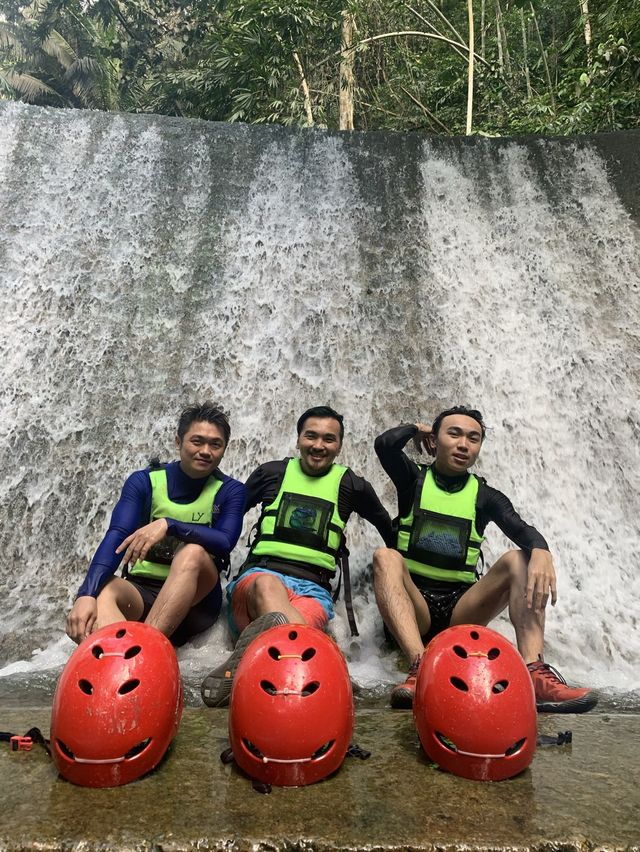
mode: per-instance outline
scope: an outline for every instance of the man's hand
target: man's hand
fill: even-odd
[[[551,604],[555,605],[557,600],[556,577],[552,556],[548,551],[538,548],[534,548],[529,559],[527,575],[527,607],[537,612],[543,612],[547,605],[550,593],[551,597]]]
[[[167,535],[168,527],[168,521],[164,518],[160,518],[140,528],[126,538],[116,550],[116,554],[125,551],[123,559],[126,565],[132,566],[139,560],[144,560],[149,549],[163,539]]]
[[[79,644],[92,632],[97,616],[97,602],[95,598],[91,596],[80,596],[76,600],[66,619],[66,631],[68,636],[75,642]]]
[[[418,431],[412,440],[418,453],[422,454],[422,449],[424,448],[429,456],[435,456],[435,448],[432,444],[432,430],[430,425],[420,423],[416,423],[415,425]]]

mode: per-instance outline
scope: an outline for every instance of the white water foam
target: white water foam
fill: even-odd
[[[458,401],[481,407],[491,428],[478,468],[546,536],[555,555],[560,585],[559,605],[548,616],[548,657],[573,679],[624,690],[638,689],[638,575],[633,565],[639,546],[638,276],[638,232],[609,183],[602,160],[590,147],[537,142],[544,169],[532,165],[532,143],[426,143],[411,156],[390,136],[385,148],[367,138],[221,127],[197,122],[41,110],[13,105],[4,109],[0,145],[0,281],[5,336],[1,342],[0,535],[7,568],[0,585],[3,599],[3,676],[58,667],[74,646],[62,634],[64,612],[81,580],[125,476],[153,454],[170,458],[175,417],[182,405],[204,395],[220,399],[231,409],[233,436],[223,469],[243,479],[258,463],[294,452],[296,416],[308,405],[327,403],[344,412],[347,432],[341,460],[372,481],[393,515],[396,496],[372,453],[375,435],[402,420],[429,419],[441,408]],[[342,603],[332,627],[359,685],[370,688],[396,679],[397,656],[383,650],[380,622],[367,578],[367,563],[380,538],[356,517],[348,525],[360,637],[350,638]],[[182,671],[195,679],[223,659],[231,644],[223,622],[179,652]],[[489,562],[508,546],[495,527],[487,530]],[[239,565],[252,515],[232,561]],[[512,637],[504,617],[495,625]]]

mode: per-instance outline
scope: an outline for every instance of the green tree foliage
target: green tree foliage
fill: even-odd
[[[44,104],[153,112],[221,120],[339,127],[339,92],[345,93],[345,66],[353,73],[353,110],[356,129],[420,130],[432,133],[465,133],[468,99],[468,25],[466,0],[261,0],[32,0],[0,0],[0,95]],[[615,0],[474,0],[475,65],[472,132],[496,135],[519,133],[580,133],[640,126],[640,4]],[[342,44],[344,14],[355,24],[349,45]]]
[[[12,1],[3,3],[0,24],[0,91],[6,96],[20,98],[36,104],[85,108],[114,109],[118,107],[117,68],[109,57],[109,43],[115,36],[115,28],[102,26],[85,14],[81,0],[63,3],[58,0],[36,0],[28,5]]]

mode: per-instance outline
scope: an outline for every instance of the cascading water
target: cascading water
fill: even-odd
[[[640,688],[639,453],[640,220],[633,206],[639,164],[626,134],[591,140],[444,140],[386,134],[341,134],[223,125],[154,117],[50,110],[0,103],[0,296],[2,305],[0,451],[0,519],[2,623],[0,630],[0,686],[59,668],[74,646],[63,636],[63,618],[103,532],[123,480],[152,454],[172,459],[176,416],[184,404],[207,397],[222,401],[232,414],[232,440],[222,468],[242,479],[259,463],[294,452],[296,416],[308,405],[329,403],[344,413],[347,432],[341,460],[372,481],[392,514],[395,495],[372,451],[375,435],[402,420],[427,419],[457,401],[482,408],[491,430],[477,467],[550,541],[559,575],[559,603],[547,617],[547,657],[575,680],[628,693]],[[384,648],[366,567],[378,535],[357,518],[348,527],[361,637],[350,639],[342,606],[333,627],[357,682],[366,688],[396,680],[396,656]],[[223,622],[179,653],[183,672],[194,681],[224,656],[228,640]],[[488,562],[508,546],[498,529],[488,529]],[[234,556],[235,566],[243,559],[245,535]],[[503,617],[496,625],[512,638],[511,626]]]

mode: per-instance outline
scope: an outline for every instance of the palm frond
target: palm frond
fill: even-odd
[[[30,103],[35,103],[44,96],[51,97],[57,100],[62,100],[61,95],[42,81],[31,75],[10,70],[5,71],[0,71],[0,76],[5,84],[9,86],[14,93],[16,97],[21,98]]]
[[[17,60],[22,60],[26,58],[27,54],[24,43],[21,37],[21,31],[19,27],[10,22],[4,21],[0,21],[0,49],[4,49],[11,52],[13,58]]]
[[[44,53],[58,62],[66,69],[77,59],[76,53],[63,36],[57,30],[52,30],[45,39],[42,44],[42,49]]]

